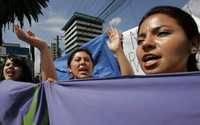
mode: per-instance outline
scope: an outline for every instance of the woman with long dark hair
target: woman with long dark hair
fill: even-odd
[[[189,14],[182,10],[176,7],[168,6],[159,6],[150,10],[142,19],[139,24],[138,31],[138,40],[137,42],[138,46],[136,51],[139,62],[142,69],[146,74],[169,73],[175,72],[179,72],[198,71],[196,58],[195,57],[198,51],[199,51],[200,39],[199,33],[197,25],[194,20]]]

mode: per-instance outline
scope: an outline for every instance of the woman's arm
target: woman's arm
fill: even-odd
[[[48,49],[48,45],[46,44],[47,43],[38,38],[34,36],[34,35],[31,31],[25,32],[20,28],[19,27],[18,25],[15,25],[15,32],[17,37],[21,40],[25,41],[27,43],[36,47],[40,50],[41,54],[41,64],[42,80],[49,80],[47,81],[52,82],[56,80],[57,80],[56,75],[55,67],[53,63],[53,61]]]
[[[116,56],[120,67],[121,75],[133,75],[134,73],[133,69],[132,69],[131,65],[125,55],[122,47],[122,34],[120,34],[118,30],[114,28],[110,28],[107,32],[107,33],[109,37],[108,47],[109,47]]]

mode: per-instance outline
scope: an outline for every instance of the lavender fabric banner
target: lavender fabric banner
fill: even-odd
[[[22,125],[23,123],[23,118],[28,110],[31,104],[33,95],[37,85],[29,83],[17,82],[9,80],[4,81],[0,82],[0,125]]]
[[[49,84],[51,85],[44,84],[47,98],[49,115],[50,125],[200,125],[200,81],[199,83],[200,73],[187,73],[185,74],[149,76],[140,76],[121,78],[98,80],[73,81],[65,82],[61,82],[58,84]]]
[[[5,80],[0,82],[0,125],[48,125],[48,115],[45,94],[43,85],[39,84],[35,84],[22,82],[17,82],[9,80]]]
[[[0,82],[0,125],[76,125],[199,125],[200,121],[200,81],[199,83],[200,73],[196,73],[174,74],[163,75],[141,76],[114,78],[104,79],[84,80],[80,81],[76,80],[72,81],[59,82],[56,84],[48,84],[44,82],[38,85],[27,83],[11,81],[9,80]]]

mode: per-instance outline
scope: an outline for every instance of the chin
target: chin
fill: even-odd
[[[10,80],[19,81],[14,78],[7,78],[4,80]]]
[[[157,69],[153,69],[151,70],[143,70],[145,74],[156,74],[165,73],[161,70]]]
[[[179,72],[177,71],[170,70],[172,71],[168,70],[165,70],[157,69],[155,70],[147,70],[145,71],[144,69],[145,74],[159,74],[172,73]]]
[[[92,77],[89,75],[81,75],[77,78],[80,79],[88,79]]]

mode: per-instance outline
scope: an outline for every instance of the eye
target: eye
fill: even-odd
[[[21,66],[19,64],[15,63],[14,62],[13,66],[17,67]]]
[[[10,64],[11,63],[6,63],[5,66],[9,66]]]
[[[79,62],[81,59],[82,58],[75,58],[74,61]]]
[[[137,41],[137,45],[141,45],[143,43],[144,39],[138,39]]]
[[[84,58],[84,61],[89,62],[90,60],[90,58]]]
[[[161,31],[163,32],[158,32],[157,36],[159,37],[163,37],[167,36],[171,34],[171,32],[165,31]]]

